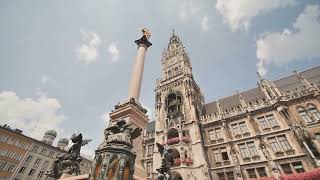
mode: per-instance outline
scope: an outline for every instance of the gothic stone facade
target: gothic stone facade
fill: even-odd
[[[144,149],[142,161],[150,179],[155,179],[157,173],[156,168],[160,167],[160,155],[155,147],[156,142],[168,145],[172,149],[175,160],[172,170],[175,179],[191,180],[220,179],[241,179],[256,178],[268,176],[278,177],[284,174],[298,173],[311,170],[320,166],[320,115],[319,111],[320,107],[320,66],[274,81],[270,81],[259,77],[258,87],[223,98],[213,102],[205,103],[200,89],[193,77],[190,60],[178,36],[173,34],[169,41],[168,47],[163,53],[161,62],[163,71],[162,78],[156,81],[155,94],[156,98],[155,107],[156,120],[147,124],[143,136],[143,145]]]

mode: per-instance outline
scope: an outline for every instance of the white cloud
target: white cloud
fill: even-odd
[[[65,118],[66,117],[58,112],[61,108],[61,106],[58,100],[54,98],[49,98],[43,93],[38,93],[39,97],[36,99],[27,98],[23,99],[17,96],[15,92],[9,91],[4,91],[0,93],[0,120],[1,124],[7,124],[13,128],[17,128],[23,130],[25,134],[34,138],[38,139],[42,138],[46,130],[55,129],[59,134],[63,133],[63,129],[60,128],[60,125]]]
[[[101,40],[97,33],[93,32],[89,32],[81,31],[83,44],[76,48],[75,52],[79,61],[85,63],[83,64],[88,64],[92,63],[96,61],[99,55],[98,50],[99,45],[101,44]]]
[[[112,42],[114,43],[111,43],[108,47],[108,53],[109,53],[111,57],[111,61],[114,62],[116,62],[117,61],[119,57],[120,51],[116,44],[117,43]]]
[[[184,0],[179,3],[180,4],[179,11],[179,17],[182,21],[187,22],[188,20],[199,12],[201,8],[199,2],[198,2],[195,0]]]
[[[320,32],[320,5],[308,5],[304,10],[297,18],[293,24],[293,28],[290,30],[286,28],[281,32],[270,33],[266,34],[260,38],[257,42],[257,52],[256,52],[259,62],[257,65],[259,71],[262,74],[266,72],[265,65],[272,64],[280,66],[288,63],[292,61],[304,60],[307,58],[320,58],[320,40],[319,36]]]
[[[217,0],[216,7],[217,10],[221,13],[224,18],[224,20],[231,28],[234,31],[243,29],[246,30],[248,29],[253,18],[259,15],[260,14],[267,13],[276,9],[295,5],[296,4],[296,0]]]
[[[207,16],[203,16],[201,22],[201,27],[203,31],[208,31],[210,28],[208,24],[208,20],[209,20]]]
[[[178,16],[181,21],[185,23],[194,22],[196,22],[201,25],[200,26],[203,32],[204,31],[208,31],[210,28],[209,24],[209,20],[208,16],[204,15],[205,10],[205,6],[203,2],[196,0],[181,0],[180,2],[179,0],[179,5]]]
[[[104,123],[105,121],[108,126],[109,123],[109,118],[110,120],[109,115],[109,113],[108,112],[104,112],[104,113],[100,115],[100,119],[104,121]]]
[[[42,84],[46,84],[50,79],[49,76],[45,75],[44,74],[41,78],[41,82]]]

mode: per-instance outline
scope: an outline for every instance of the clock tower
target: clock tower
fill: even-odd
[[[162,78],[157,80],[155,89],[156,101],[155,105],[156,123],[156,128],[155,142],[165,145],[172,150],[172,154],[175,160],[172,168],[171,168],[174,179],[196,179],[196,177],[203,177],[204,174],[208,180],[208,166],[204,155],[204,151],[202,145],[202,139],[199,125],[202,106],[204,101],[203,96],[199,87],[194,79],[192,72],[192,67],[188,56],[179,37],[173,32],[168,44],[162,55]],[[153,172],[156,172],[156,168],[161,167],[161,161],[160,154],[156,152],[153,157],[154,167]]]

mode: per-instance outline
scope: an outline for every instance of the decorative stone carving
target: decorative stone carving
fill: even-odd
[[[90,180],[103,180],[107,179],[122,180],[132,180],[134,172],[134,167],[136,155],[132,150],[132,140],[140,136],[142,129],[140,128],[130,128],[131,124],[128,123],[124,120],[120,120],[114,125],[105,129],[104,133],[105,137],[104,142],[100,145],[96,151],[96,155],[90,171]]]
[[[241,169],[239,160],[237,156],[237,152],[238,153],[233,144],[232,145],[231,143],[230,148],[231,146],[230,153],[232,156],[233,161],[235,165],[234,174],[237,178],[238,179],[242,179]]]

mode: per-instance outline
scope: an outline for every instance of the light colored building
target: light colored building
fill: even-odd
[[[15,130],[4,127],[0,127],[0,136],[1,144],[0,149],[1,167],[0,176],[2,179],[27,180],[36,180],[53,179],[46,176],[45,173],[51,169],[57,156],[67,152],[67,148],[69,143],[68,139],[63,138],[59,140],[56,147],[52,145],[57,135],[56,131],[52,130],[48,130],[41,141],[34,139],[24,135],[21,130]],[[92,161],[90,158],[82,156],[82,161],[80,164],[81,174],[88,174]],[[3,157],[2,155],[4,151],[9,152],[5,154],[13,154],[10,156],[8,155]],[[15,154],[19,154],[16,157]]]
[[[257,87],[211,102],[205,102],[202,93],[193,76],[192,71],[191,61],[186,52],[179,37],[174,33],[169,40],[168,48],[162,53],[162,78],[156,81],[155,95],[156,99],[155,106],[156,121],[151,122],[146,126],[143,136],[143,156],[142,161],[150,179],[155,179],[157,173],[156,169],[160,167],[161,161],[155,142],[165,144],[172,149],[175,160],[172,171],[175,180],[182,180],[226,179],[230,180],[266,177],[279,177],[285,174],[292,174],[309,171],[320,166],[320,111],[320,67],[316,67],[303,72],[294,74],[275,81],[269,81],[259,76],[259,82]]]
[[[31,147],[32,143],[31,139],[24,136],[19,135],[22,131],[18,129],[11,129],[9,126],[5,125],[4,126],[0,126],[0,179],[9,179],[13,177],[14,173],[22,162],[27,153]]]

